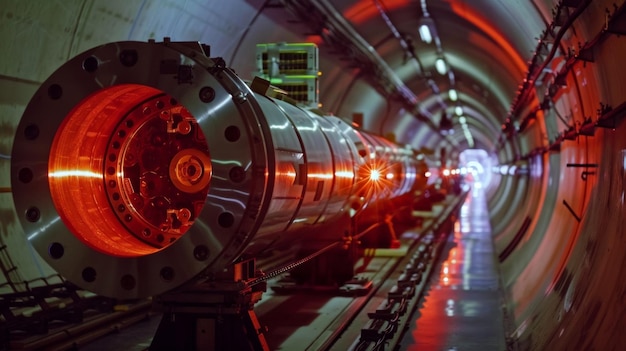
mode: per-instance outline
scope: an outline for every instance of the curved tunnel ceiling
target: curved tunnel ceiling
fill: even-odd
[[[310,41],[320,45],[320,100],[325,111],[348,118],[354,113],[363,113],[363,128],[381,135],[394,134],[398,142],[436,151],[445,147],[453,156],[470,147],[484,149],[499,163],[488,191],[496,251],[500,253],[503,287],[509,296],[515,335],[527,349],[571,349],[584,345],[606,350],[619,344],[611,328],[622,328],[625,319],[611,312],[623,307],[624,285],[624,198],[625,126],[619,121],[626,113],[626,74],[622,66],[626,51],[625,1],[599,0],[525,1],[491,0],[353,0],[203,0],[34,2],[6,0],[0,10],[0,45],[3,57],[0,61],[0,175],[1,244],[8,247],[24,281],[54,274],[51,268],[34,256],[20,230],[10,195],[10,159],[13,136],[23,110],[40,84],[58,67],[77,54],[98,45],[115,41],[171,38],[176,41],[197,41],[211,45],[211,56],[220,56],[246,80],[256,75],[255,48],[257,43]],[[427,13],[438,41],[422,42],[418,30]],[[444,133],[438,128],[443,115],[451,117],[453,133]],[[437,73],[434,62],[441,56],[451,70],[445,74]],[[449,96],[452,88],[458,93],[456,102]],[[469,142],[464,129],[470,132],[474,143]],[[571,311],[591,318],[577,318]],[[456,107],[462,107],[462,116],[457,115]]]
[[[519,12],[521,7],[514,2],[438,2],[423,4],[418,2],[390,1],[377,8],[371,2],[352,4],[336,4],[337,8],[349,19],[356,29],[391,65],[400,77],[420,98],[422,106],[437,120],[445,109],[448,113],[458,105],[463,107],[477,141],[477,147],[491,151],[502,121],[507,112],[517,86],[522,81],[526,63],[533,48],[527,37],[538,36],[538,15],[534,9],[527,9],[524,23],[508,20],[511,13]],[[421,40],[417,31],[424,16],[424,9],[433,22],[440,44],[426,43]],[[385,15],[403,39],[409,42],[416,58],[411,58],[402,47],[400,39],[394,37],[388,23],[383,20]],[[445,57],[454,77],[438,74],[434,66],[437,57]],[[450,101],[447,93],[453,87],[459,94],[458,102]],[[462,144],[464,138],[460,130],[456,130],[454,139]]]

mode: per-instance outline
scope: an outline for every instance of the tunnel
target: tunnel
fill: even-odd
[[[418,153],[440,180],[445,170],[468,180],[460,201],[478,201],[475,192],[480,192],[490,233],[481,256],[498,275],[488,293],[499,326],[496,344],[474,337],[451,337],[453,310],[477,330],[482,304],[449,299],[435,312],[420,311],[437,292],[433,284],[415,307],[418,317],[405,328],[396,349],[469,350],[619,350],[625,342],[626,260],[625,214],[626,148],[626,72],[621,65],[626,57],[626,2],[601,0],[229,0],[111,0],[33,1],[3,0],[0,10],[0,113],[0,286],[2,349],[40,349],[14,340],[15,309],[30,296],[45,302],[55,298],[54,284],[78,281],[87,286],[87,295],[113,295],[125,299],[149,298],[148,305],[170,287],[216,274],[242,253],[263,259],[268,246],[326,249],[327,240],[302,228],[318,223],[325,234],[351,225],[348,220],[335,224],[335,214],[368,210],[367,202],[355,203],[350,195],[359,187],[335,193],[321,175],[313,184],[301,179],[301,174],[323,174],[325,157],[357,183],[361,170],[347,166],[373,160],[376,149],[399,164],[402,171],[385,173],[390,182],[406,193],[419,176],[409,159]],[[93,213],[100,204],[122,207],[142,199],[119,200],[116,191],[99,192],[100,185],[87,176],[82,183],[53,183],[71,162],[96,170],[94,154],[113,155],[99,174],[110,184],[131,184],[105,168],[142,148],[152,147],[152,162],[168,159],[173,186],[154,184],[168,195],[167,201],[183,203],[161,222],[146,212]],[[316,52],[313,95],[305,108],[294,107],[284,86],[269,94],[271,86],[282,83],[266,57],[295,47]],[[267,193],[281,192],[285,184],[266,170],[285,161],[290,184],[308,186],[297,212],[281,212],[293,194],[286,190],[270,200]],[[158,127],[178,136],[173,150],[124,141],[122,121],[139,141]],[[82,235],[67,235],[42,244],[38,239],[63,223],[82,233],[98,228],[97,243]],[[102,340],[77,341],[87,323],[80,317],[65,349],[88,349]],[[242,182],[221,159],[240,165],[270,165],[249,172],[257,177]],[[280,119],[264,122],[259,116],[281,111],[299,133],[275,132]],[[98,149],[102,129],[121,137],[122,151]],[[432,271],[446,272],[456,250],[443,246]],[[136,230],[145,234],[140,240],[117,233],[133,230],[130,215],[145,219]],[[425,339],[411,339],[426,323],[437,324],[438,332]],[[59,243],[66,240],[97,249],[76,254]],[[311,120],[323,130],[307,141],[302,132]],[[215,136],[205,125],[218,117],[226,132]],[[44,225],[38,220],[56,205],[60,215]],[[278,230],[303,232],[299,239],[272,236]],[[148,76],[150,68],[172,75],[171,82]],[[311,297],[275,297],[295,306]],[[211,245],[233,248],[214,259]],[[228,193],[218,191],[229,181],[239,184]],[[186,94],[200,80],[207,90]],[[216,99],[218,113],[201,111]],[[452,210],[451,221],[464,217],[460,207]],[[167,222],[167,234],[150,236]],[[116,329],[117,338],[140,344]],[[135,108],[155,105],[162,113]],[[147,275],[145,291],[134,291]],[[171,68],[168,62],[179,60],[187,64]],[[187,70],[192,61],[205,71]],[[205,242],[201,232],[217,232]],[[114,310],[133,309],[125,301]],[[126,158],[125,172],[136,166]],[[107,270],[121,272],[109,280]],[[307,349],[334,349],[320,344]],[[458,290],[474,291],[459,282]],[[160,264],[178,254],[171,265]],[[108,71],[109,58],[118,65]]]

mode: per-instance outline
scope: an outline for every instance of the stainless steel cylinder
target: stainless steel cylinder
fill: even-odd
[[[339,118],[319,115],[253,90],[220,60],[207,57],[199,43],[166,43],[116,42],[89,50],[68,61],[46,80],[30,102],[18,126],[13,148],[11,176],[15,205],[28,240],[51,266],[77,285],[108,297],[131,298],[155,295],[222,270],[242,255],[255,255],[284,240],[297,240],[297,232],[354,212],[379,198],[398,196],[413,190],[416,177],[414,151],[358,130]],[[329,233],[325,235],[339,239],[343,233]]]

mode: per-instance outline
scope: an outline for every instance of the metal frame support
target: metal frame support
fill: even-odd
[[[265,329],[260,324],[253,309],[254,304],[259,301],[266,289],[266,283],[251,285],[246,282],[258,277],[253,259],[233,264],[223,276],[195,286],[191,286],[181,290],[170,292],[155,298],[154,305],[163,311],[163,316],[149,349],[153,351],[178,350],[224,350],[229,349],[259,351],[268,351],[269,347],[264,336]]]

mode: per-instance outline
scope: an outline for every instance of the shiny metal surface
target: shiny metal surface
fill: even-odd
[[[455,225],[455,230],[448,242],[448,253],[443,255],[443,261],[439,268],[439,274],[433,275],[430,290],[426,293],[423,304],[413,319],[412,326],[402,341],[402,350],[507,350],[505,342],[505,329],[502,303],[503,299],[497,262],[494,251],[488,211],[483,188],[474,186],[461,209],[460,216]]]
[[[532,219],[528,232],[501,267],[506,291],[526,300],[507,300],[512,310],[517,309],[514,338],[520,341],[525,349],[620,349],[626,342],[626,336],[620,328],[626,323],[620,309],[624,309],[624,227],[624,124],[620,116],[613,128],[604,129],[594,126],[606,106],[614,109],[624,102],[626,71],[622,68],[626,50],[624,36],[606,32],[607,25],[623,22],[624,1],[593,0],[565,32],[559,43],[537,41],[556,19],[563,20],[585,1],[564,1],[551,0],[519,1],[478,0],[466,1],[380,1],[388,18],[404,37],[397,40],[371,1],[330,0],[328,11],[342,20],[358,38],[347,38],[337,45],[346,49],[353,40],[372,47],[373,53],[420,99],[420,107],[437,118],[449,104],[449,79],[434,72],[435,46],[421,42],[416,32],[426,7],[436,25],[447,62],[454,69],[458,98],[477,146],[494,152],[494,160],[503,164],[526,162],[540,173],[533,175],[496,175],[488,193],[497,253],[509,246],[527,216]],[[58,66],[85,50],[114,41],[169,37],[179,40],[199,40],[215,47],[213,55],[222,57],[245,79],[252,79],[256,43],[313,41],[324,44],[328,27],[309,12],[297,20],[285,9],[250,0],[52,1],[3,0],[0,10],[0,42],[3,49],[0,65],[0,243],[4,265],[15,268],[0,277],[1,292],[23,291],[42,284],[41,279],[57,272],[34,251],[27,238],[33,226],[25,233],[21,222],[29,202],[45,194],[45,189],[31,182],[28,192],[18,189],[23,207],[15,209],[11,168],[13,152],[28,153],[12,147],[19,120],[33,94]],[[363,112],[363,128],[381,134],[394,133],[399,142],[438,151],[442,140],[396,100],[372,87],[370,74],[357,68],[344,50],[322,50],[320,57],[320,99],[326,110],[340,116]],[[515,116],[513,126],[526,125],[525,129],[509,134],[502,131],[515,93],[524,83],[525,74],[541,66],[533,64],[535,53],[558,48],[539,80],[529,85],[536,97]],[[565,140],[552,150],[547,149],[570,127],[587,133]],[[40,110],[39,126],[46,130],[53,109]],[[593,169],[569,168],[568,163],[597,164]],[[464,142],[459,123],[454,123],[454,140]],[[224,102],[223,113],[237,115],[237,108]],[[422,70],[405,54],[414,48]],[[215,101],[227,101],[232,95],[219,90]],[[74,251],[77,261],[86,262],[95,258],[91,254],[81,257]],[[29,147],[46,148],[43,142],[33,140]],[[233,148],[224,148],[222,158],[236,152]],[[594,62],[580,60],[584,55],[592,53]],[[581,50],[581,44],[593,43],[591,50]],[[581,172],[594,172],[583,182]],[[112,277],[112,285],[119,284],[119,277]],[[213,165],[222,171],[229,165]],[[411,43],[414,47],[402,48],[403,43]],[[570,212],[562,203],[566,202],[573,208]],[[223,140],[219,131],[212,137]],[[36,161],[46,167],[43,157]],[[566,75],[558,73],[567,66]]]
[[[228,70],[215,77],[206,69],[215,65],[202,55],[198,45],[121,42],[98,47],[79,55],[57,70],[37,92],[18,127],[12,155],[12,183],[15,205],[28,239],[46,260],[69,279],[86,288],[107,296],[130,297],[147,296],[173,288],[191,279],[212,264],[224,265],[239,255],[250,235],[260,224],[255,218],[264,210],[262,206],[267,183],[265,170],[271,156],[264,142],[264,128],[258,118],[258,108],[245,98],[251,93],[243,82]],[[56,173],[69,174],[64,188],[83,192],[84,196],[104,198],[105,174],[110,174],[104,160],[110,160],[105,152],[109,142],[114,149],[119,142],[112,139],[115,121],[121,121],[132,109],[153,98],[155,90],[172,96],[194,117],[206,139],[207,147],[211,154],[209,204],[188,221],[197,222],[171,244],[165,250],[137,238],[141,238],[144,232],[137,233],[133,227],[120,228],[119,221],[87,222],[94,218],[111,218],[110,213],[121,209],[119,205],[112,209],[106,201],[84,202],[78,197],[55,197]],[[81,134],[100,133],[99,137],[82,146],[78,155],[70,154],[72,140],[61,127],[75,112],[91,108],[80,104],[99,94],[109,86],[118,87],[124,84],[134,84],[150,88],[146,94],[132,88],[117,93],[125,101],[122,108],[113,102],[103,105],[102,111],[114,110],[104,126],[88,125],[96,118],[86,118],[84,125],[91,129]],[[137,208],[132,199],[133,190],[120,184],[113,184],[121,190],[120,197],[127,200],[124,206]],[[171,168],[178,166],[170,160],[181,159],[175,155],[165,161],[167,179]],[[124,221],[135,222],[140,216],[136,210],[124,215]],[[58,211],[70,204],[83,215]],[[103,182],[91,184],[90,189],[82,186],[85,178]],[[78,157],[78,162],[54,163],[68,157]],[[49,153],[56,148],[53,140],[60,140],[59,153]],[[104,243],[97,238],[112,240],[116,245]],[[169,146],[183,151],[185,146]],[[177,210],[176,206],[165,206],[170,210]],[[134,133],[135,140],[141,140],[139,134]],[[117,130],[115,135],[119,137],[123,131]],[[134,128],[126,125],[129,134]],[[55,173],[49,174],[50,166]]]
[[[162,43],[116,42],[88,50],[61,67],[43,84],[27,108],[18,127],[13,149],[12,180],[15,205],[29,240],[48,263],[76,284],[103,295],[128,298],[154,295],[219,272],[242,255],[255,256],[266,250],[302,242],[301,235],[287,234],[342,217],[349,217],[372,202],[404,194],[414,188],[417,159],[414,150],[399,148],[387,140],[355,129],[339,119],[317,115],[290,104],[252,91],[221,59],[207,58],[200,43],[166,41]],[[314,234],[319,242],[341,240],[344,230]],[[360,153],[354,139],[367,143],[367,153]],[[375,172],[385,172],[378,180],[370,176]]]
[[[405,269],[405,263],[415,260],[416,255],[422,257],[425,269],[422,274],[426,277],[438,266],[435,252],[440,250],[433,245],[426,244],[439,241],[431,233],[438,226],[444,226],[451,229],[454,219],[449,221],[441,219],[457,212],[465,196],[461,198],[450,196],[441,204],[444,208],[442,218],[427,218],[422,228],[411,228],[400,236],[402,244],[400,249],[388,249],[372,250],[372,255],[358,261],[355,266],[359,271],[359,277],[369,279],[373,287],[362,294],[353,292],[341,294],[337,296],[336,292],[324,287],[297,290],[287,294],[280,290],[269,289],[263,296],[262,300],[256,303],[254,308],[261,326],[268,329],[264,334],[270,350],[360,350],[366,348],[368,343],[359,337],[365,325],[370,326],[370,314],[378,309],[387,298]],[[91,351],[107,350],[114,348],[125,350],[143,350],[151,344],[157,325],[158,318],[153,317],[116,330],[108,335],[79,348]],[[388,349],[395,349],[411,311],[418,302],[428,282],[424,279],[415,285],[415,295],[404,302],[408,312],[400,316],[396,332],[389,335],[394,337],[386,339]],[[281,278],[269,280],[269,286],[281,286]],[[435,256],[420,254],[427,246]],[[64,344],[69,345],[73,339],[70,334]],[[441,235],[448,237],[447,233]]]

